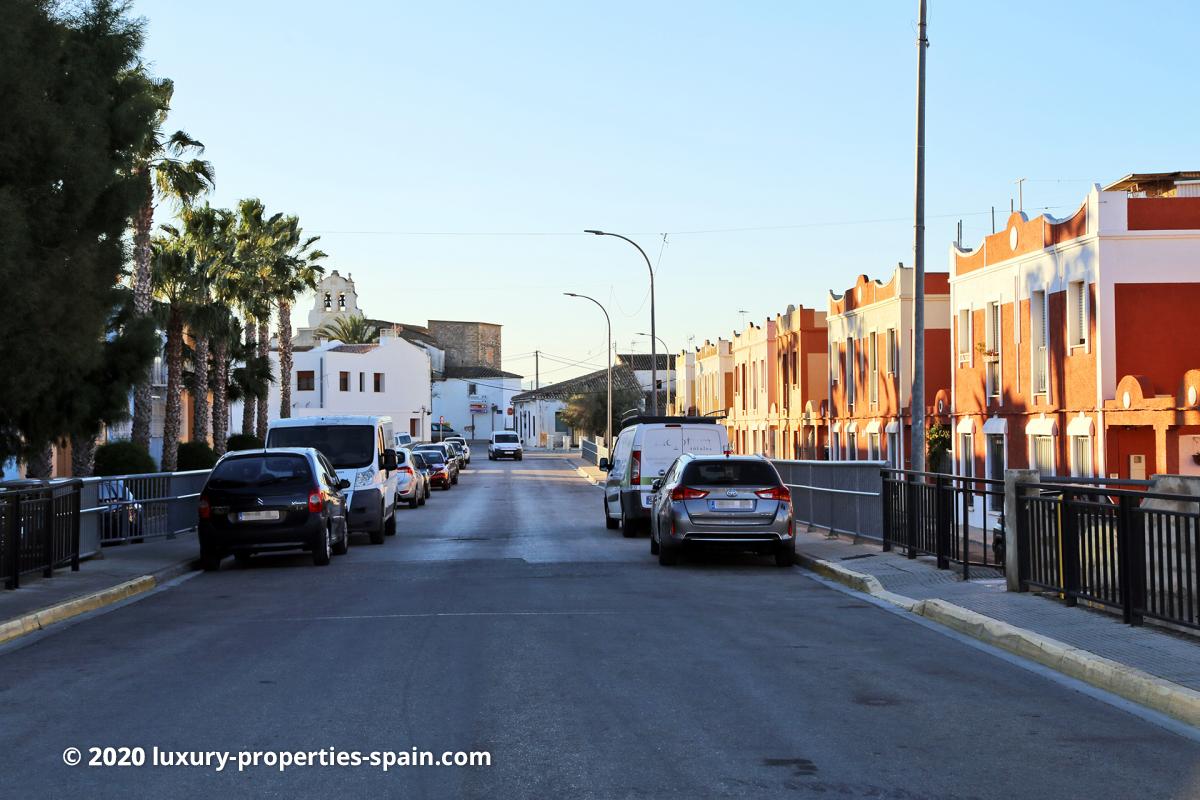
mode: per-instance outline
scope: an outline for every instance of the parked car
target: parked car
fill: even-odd
[[[684,455],[677,458],[662,477],[652,482],[650,549],[662,565],[674,564],[687,547],[699,545],[717,546],[774,555],[776,564],[781,567],[791,566],[796,558],[791,497],[773,464],[762,456],[706,456]]]
[[[312,447],[322,452],[338,471],[338,476],[352,482],[346,497],[350,532],[367,532],[372,544],[383,544],[385,535],[394,535],[397,479],[397,453],[388,443],[393,441],[392,419],[386,416],[347,415],[299,417],[275,420],[269,424],[266,447]]]
[[[449,447],[457,460],[459,469],[465,469],[466,465],[469,460],[466,450],[463,444],[456,440],[450,439],[443,443]]]
[[[467,440],[465,437],[458,435],[446,437],[445,442],[450,443],[455,443],[459,444],[464,452],[465,463],[468,464],[471,462],[471,449]]]
[[[663,476],[674,461],[682,454],[721,455],[729,451],[727,429],[711,417],[668,417],[636,416],[623,421],[622,428],[614,445],[611,459],[601,458],[597,466],[606,473],[603,502],[606,527],[613,530],[620,526],[625,537],[632,537],[649,527],[652,483]]]
[[[424,499],[421,501],[423,505],[431,496],[432,470],[430,465],[425,459],[423,454],[414,450],[410,452],[411,462],[416,470],[423,476],[424,492]]]
[[[509,457],[519,461],[522,460],[523,454],[520,438],[514,431],[496,431],[492,433],[488,448],[488,460],[497,460],[504,457]]]
[[[459,479],[460,469],[460,460],[454,449],[448,443],[426,443],[417,446],[415,449],[426,454],[431,453],[439,453],[446,465],[451,478],[452,484],[457,484]]]
[[[208,476],[198,502],[198,532],[202,565],[205,570],[218,570],[225,555],[232,554],[244,564],[254,552],[300,549],[311,551],[314,565],[328,565],[331,555],[345,553],[350,543],[344,491],[350,488],[349,480],[338,477],[334,465],[315,448],[269,448],[263,450],[237,451],[221,458]]]
[[[439,443],[450,437],[459,436],[459,432],[447,423],[441,422],[433,422],[431,425],[431,442]]]
[[[398,450],[404,448],[409,448],[415,443],[415,439],[411,434],[405,433],[394,433],[394,448]]]
[[[399,505],[407,503],[410,508],[415,508],[424,504],[428,495],[427,486],[427,479],[424,473],[418,470],[413,463],[414,454],[410,450],[402,448],[396,451],[397,457],[397,482],[396,503]]]
[[[431,484],[445,490],[449,490],[456,481],[452,476],[453,466],[447,459],[446,454],[440,449],[417,450],[428,465],[430,470],[430,478]]]

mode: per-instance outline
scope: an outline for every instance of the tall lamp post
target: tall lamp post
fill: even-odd
[[[605,448],[611,450],[612,445],[613,392],[612,379],[612,343],[611,320],[606,309],[600,302],[589,296],[564,291],[565,296],[589,300],[598,306],[605,315],[607,326],[607,335],[606,348],[608,355],[607,386],[607,403]]]
[[[642,256],[648,268],[650,276],[651,343],[652,389],[652,414],[657,416],[659,412],[658,407],[657,374],[656,328],[655,311],[654,272],[653,267],[646,253],[636,242],[623,235],[594,229],[588,229],[583,232],[599,236],[612,236],[623,240],[634,246]]]
[[[663,339],[652,334],[643,332],[640,332],[636,335],[650,337],[663,345],[664,351],[667,355],[667,367],[666,396],[667,410],[669,411],[671,404],[671,388],[674,375],[671,369],[671,350]]]

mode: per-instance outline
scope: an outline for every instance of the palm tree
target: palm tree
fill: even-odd
[[[155,292],[167,305],[166,344],[167,382],[161,470],[169,472],[176,470],[181,421],[182,397],[183,335],[189,297],[194,290],[196,279],[196,269],[194,253],[184,245],[182,238],[177,231],[168,228],[168,236],[153,240],[152,276]]]
[[[325,270],[317,262],[328,256],[323,251],[313,248],[320,237],[304,238],[296,216],[285,217],[285,223],[282,233],[286,249],[282,258],[277,261],[273,281],[278,312],[278,340],[280,371],[280,418],[290,418],[293,359],[292,344],[291,304],[301,292],[314,290]]]
[[[330,340],[334,340],[347,344],[363,344],[376,342],[379,338],[379,332],[377,328],[369,324],[363,316],[358,315],[343,317],[339,317],[320,327],[316,332],[316,337]]]
[[[204,145],[181,130],[166,135],[164,129],[173,93],[173,82],[167,79],[155,79],[143,70],[140,77],[146,93],[153,101],[157,110],[152,129],[136,159],[135,173],[143,185],[144,200],[135,218],[133,239],[135,262],[133,281],[135,311],[140,317],[151,314],[153,294],[151,231],[156,199],[164,199],[185,207],[214,185],[214,171],[211,163],[200,158],[204,151]],[[152,402],[150,377],[148,372],[145,379],[135,387],[132,437],[135,442],[149,449]]]
[[[266,363],[266,383],[244,398],[242,428],[243,434],[265,434],[267,417],[265,404],[267,388],[271,378],[268,359],[269,327],[272,299],[271,282],[277,226],[283,215],[277,214],[268,218],[263,203],[257,199],[243,199],[238,206],[236,257],[238,263],[237,290],[238,303],[243,315],[247,356]],[[260,374],[262,363],[250,373]]]

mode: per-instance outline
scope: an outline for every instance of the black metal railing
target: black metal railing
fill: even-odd
[[[959,563],[964,580],[970,578],[971,567],[986,567],[1003,571],[1005,563],[1005,523],[1003,511],[1004,481],[947,474],[894,469],[882,469],[884,550],[902,548],[910,559],[922,555],[935,556],[939,569],[949,569],[952,561]]]
[[[85,479],[83,518],[87,541],[96,541],[100,544],[113,544],[172,536],[195,527],[198,497],[208,474],[207,469],[193,472],[140,474]]]
[[[41,570],[44,577],[51,577],[55,569],[68,566],[75,572],[79,569],[80,482],[76,480],[56,481],[38,481],[24,480],[0,485],[0,578],[7,589],[19,589],[21,575]]]
[[[1126,623],[1139,624],[1147,617],[1191,628],[1200,628],[1200,497],[1149,492],[1121,486],[1042,483],[1018,483],[1018,555],[1021,589],[1035,588],[1057,593],[1071,606],[1080,600],[1119,610]]]

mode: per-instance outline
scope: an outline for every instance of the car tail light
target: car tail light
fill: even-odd
[[[759,498],[766,499],[776,500],[790,503],[791,498],[789,489],[782,486],[772,487],[773,488],[758,491],[755,493]]]
[[[674,501],[678,501],[696,499],[701,499],[709,495],[707,491],[685,486],[679,486],[672,490],[670,497]]]
[[[207,497],[202,495],[199,500],[198,505],[198,511],[200,519],[206,519],[210,518],[211,512],[211,507]]]
[[[641,450],[633,450],[631,454],[631,481],[633,485],[638,486],[641,482]]]
[[[411,477],[415,475],[413,468],[409,466],[399,467],[398,471],[402,473],[406,474]]]
[[[323,511],[323,496],[319,490],[314,489],[308,496],[307,505],[308,511],[312,513],[317,513]]]

